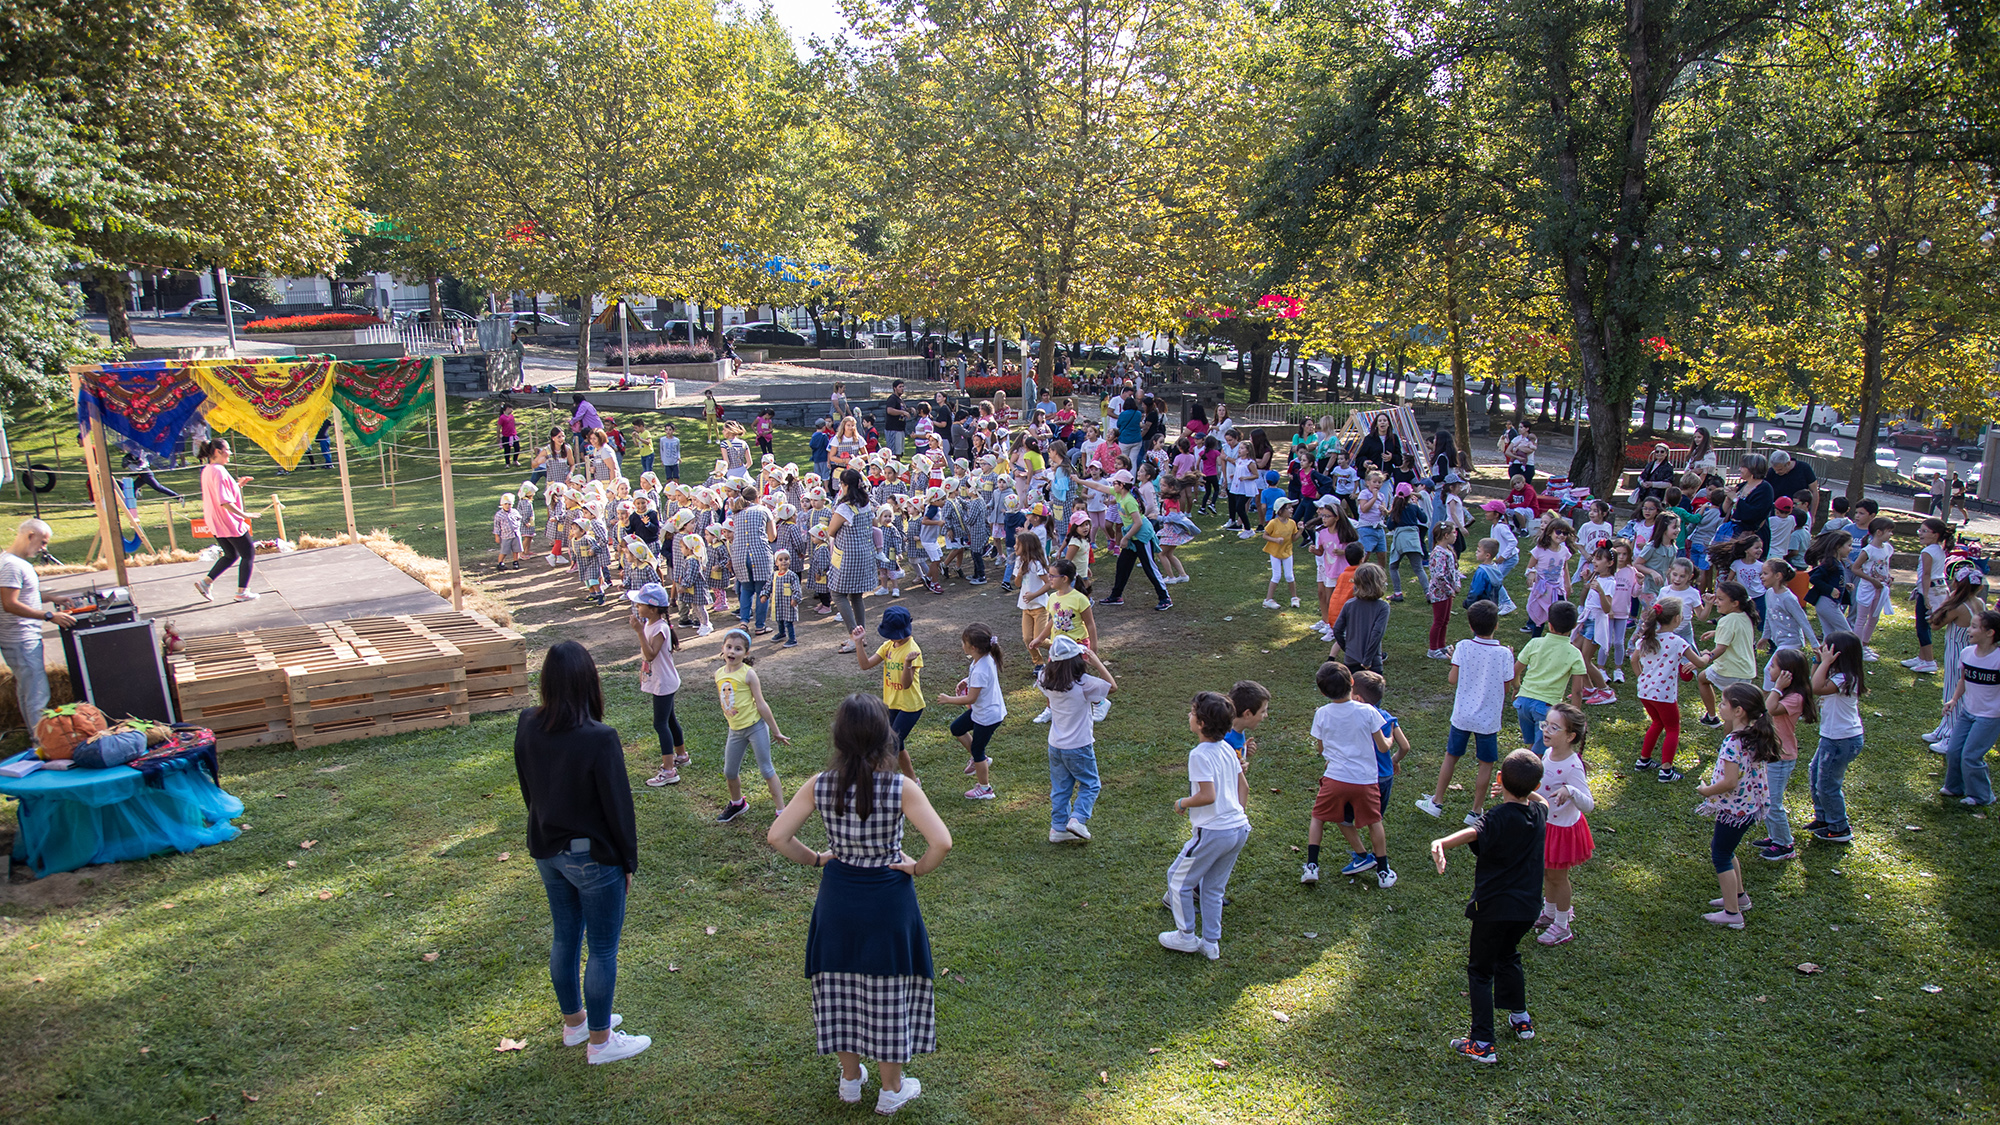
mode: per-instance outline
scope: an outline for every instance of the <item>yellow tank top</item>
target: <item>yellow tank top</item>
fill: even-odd
[[[722,712],[731,730],[747,729],[761,719],[749,684],[750,668],[744,664],[732,672],[726,664],[716,669],[714,676]]]

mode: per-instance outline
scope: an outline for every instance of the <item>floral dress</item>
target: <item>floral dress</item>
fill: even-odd
[[[1750,762],[1742,750],[1740,733],[1731,732],[1722,742],[1708,782],[1712,785],[1721,781],[1726,763],[1734,762],[1740,770],[1738,783],[1733,791],[1705,798],[1697,808],[1698,814],[1728,826],[1739,827],[1762,820],[1769,802],[1769,785],[1766,764]]]
[[[1539,625],[1547,624],[1549,608],[1558,600],[1565,600],[1567,589],[1566,574],[1570,550],[1564,546],[1545,548],[1538,546],[1530,551],[1531,582],[1527,611],[1530,622]]]
[[[1427,600],[1433,603],[1452,601],[1464,578],[1458,568],[1457,557],[1448,543],[1440,543],[1433,547],[1429,560],[1429,576],[1426,588]]]

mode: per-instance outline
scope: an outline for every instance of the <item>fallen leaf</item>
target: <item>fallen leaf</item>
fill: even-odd
[[[176,904],[172,902],[162,902],[160,909],[167,910],[175,909]]]
[[[520,1051],[524,1049],[527,1044],[527,1040],[518,1040],[502,1037],[495,1049],[496,1052]]]
[[[1804,975],[1814,975],[1823,972],[1822,967],[1815,963],[1810,962],[1801,963],[1796,967],[1798,972]]]
[[[145,1055],[150,1053],[150,1048],[143,1046],[139,1050],[139,1054]]]
[[[1220,1058],[1211,1058],[1209,1061],[1213,1068],[1218,1069],[1226,1069],[1232,1065],[1228,1060]]]
[[[706,935],[711,936],[715,935],[718,929],[714,926],[706,926],[705,931]]]
[[[1271,651],[1267,649],[1260,649],[1260,653],[1267,654]]]
[[[1754,998],[1755,1002],[1760,1003],[1764,1003],[1768,1001],[1768,996],[1764,995],[1760,995]]]
[[[295,860],[288,860],[285,865],[289,868],[297,868],[299,863]]]
[[[1098,1076],[1101,1084],[1108,1084],[1108,1072],[1104,1070],[1100,1070]]]
[[[219,1114],[212,1114],[199,1118],[195,1119],[196,1125],[204,1125],[206,1123],[219,1121]]]
[[[283,793],[277,793],[273,796],[278,799],[283,799],[287,798],[287,794]]]
[[[1300,847],[1296,845],[1290,846],[1292,852],[1296,853],[1301,851]]]
[[[31,983],[45,983],[45,977],[37,976],[32,979]]]
[[[1987,819],[1986,814],[1976,812],[1971,815],[1976,819]]]
[[[315,839],[310,839],[301,842],[299,846],[302,850],[308,850],[314,847],[319,842]]]
[[[511,860],[511,852],[502,852],[496,857],[498,861],[503,862]]]
[[[1276,794],[1282,794],[1282,788],[1278,787],[1272,787],[1270,790],[1271,793]],[[1295,847],[1294,850],[1298,850]]]
[[[1934,878],[1933,873],[1926,871],[1920,871],[1919,873],[1920,877],[1929,878]]]
[[[385,892],[382,898],[390,898],[394,897],[394,892]]]
[[[1227,615],[1221,620],[1228,621],[1233,621],[1233,615]]]
[[[1922,826],[1913,824],[1911,825],[1906,825],[1904,830],[1913,832],[1922,831]]]
[[[1876,995],[1871,998],[1878,1002],[1884,1000],[1884,996]]]
[[[966,978],[959,974],[958,973],[951,974],[951,978],[958,983],[966,983]]]
[[[1148,1055],[1155,1055],[1161,1052],[1164,1049],[1157,1047],[1151,1047],[1147,1050]]]
[[[323,891],[319,893],[318,897],[320,901],[327,901],[334,897],[333,892],[329,891]]]
[[[247,1090],[241,1092],[242,1099],[247,1103],[255,1103],[260,1101],[260,1096],[251,1094]]]
[[[1448,786],[1448,791],[1464,791],[1464,786],[1459,783],[1453,783]]]
[[[440,953],[436,951],[427,952],[422,955],[422,961],[427,963],[436,961],[439,957]]]
[[[26,948],[30,950],[40,948],[43,943],[39,942],[30,945]]]
[[[1943,991],[1942,987],[1932,984],[1921,985],[1921,990],[1927,993],[1934,994],[1940,993]]]
[[[1838,925],[1830,925],[1830,930],[1834,932],[1838,932],[1840,928]]]
[[[1274,1019],[1281,1023],[1290,1023],[1290,1016],[1282,1011],[1273,1010],[1271,1013]]]

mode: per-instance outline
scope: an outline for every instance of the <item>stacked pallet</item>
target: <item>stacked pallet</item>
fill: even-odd
[[[190,639],[170,660],[182,716],[216,731],[219,748],[228,749],[290,741],[303,748],[367,737],[466,724],[471,714],[514,709],[528,705],[525,639],[479,614],[446,613],[370,618]]]

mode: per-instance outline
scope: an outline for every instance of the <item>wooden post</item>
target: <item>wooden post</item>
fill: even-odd
[[[271,507],[274,513],[277,529],[277,537],[280,541],[286,538],[283,515],[284,507],[278,493],[273,493],[271,499]]]
[[[128,583],[115,505],[119,502],[114,498],[107,462],[108,454],[101,419],[93,418],[89,440],[84,444],[85,459],[92,483],[98,520],[98,534],[108,556],[118,585],[123,586]],[[81,377],[76,368],[70,371],[73,402],[81,395]]]
[[[437,355],[432,360],[433,392],[437,426],[439,462],[441,474],[444,525],[446,537],[447,560],[451,579],[451,599],[454,610],[463,610],[463,594],[459,555],[447,414],[448,407],[445,390],[443,355]]]
[[[178,552],[176,529],[174,525],[174,516],[171,500],[163,500],[162,503],[171,551]]]
[[[358,543],[358,534],[354,511],[354,504],[350,480],[348,458],[339,414],[337,409],[331,417],[333,425],[333,437],[336,453],[349,543]]]

